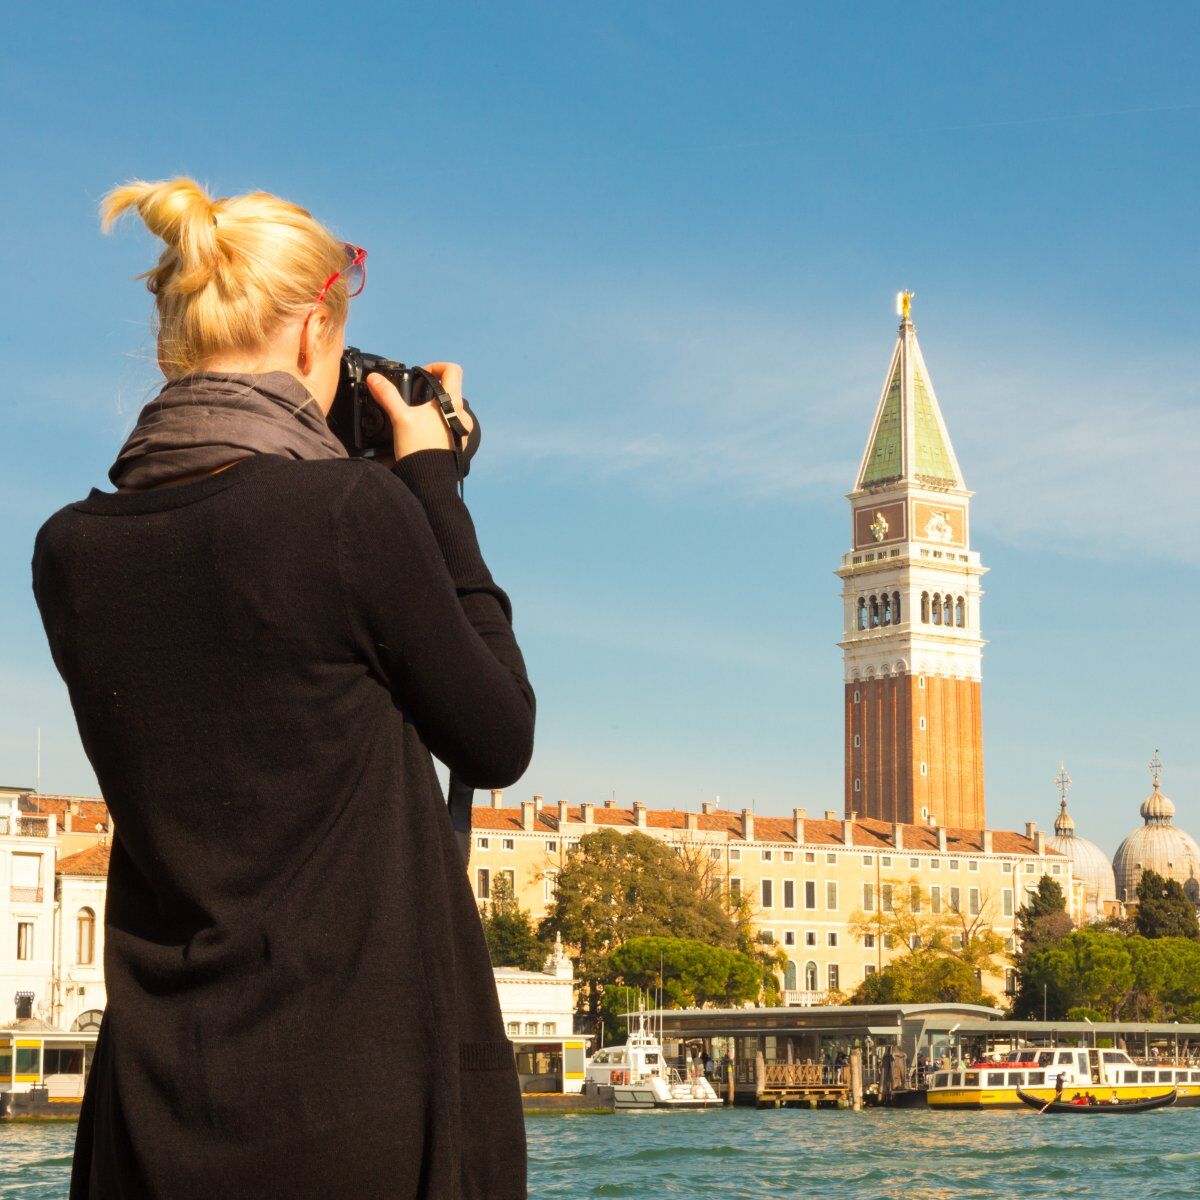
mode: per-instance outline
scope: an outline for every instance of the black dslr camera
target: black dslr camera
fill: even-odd
[[[352,457],[372,457],[380,453],[391,454],[393,445],[391,421],[372,397],[366,383],[367,374],[378,373],[388,379],[397,389],[406,404],[414,406],[437,401],[451,433],[458,441],[463,475],[479,439],[477,418],[469,436],[453,405],[451,398],[437,377],[420,367],[413,367],[347,346],[341,360],[339,383],[327,420],[331,430]]]

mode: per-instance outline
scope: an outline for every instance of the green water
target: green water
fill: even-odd
[[[1032,1112],[946,1113],[871,1110],[861,1114],[832,1111],[736,1109],[689,1113],[654,1112],[602,1115],[532,1116],[527,1119],[531,1200],[565,1197],[714,1198],[807,1197],[835,1200],[1192,1200],[1200,1196],[1200,1109],[1162,1110],[1141,1115],[1040,1117]],[[66,1193],[75,1126],[69,1123],[43,1126],[0,1124],[0,1200],[62,1200]]]

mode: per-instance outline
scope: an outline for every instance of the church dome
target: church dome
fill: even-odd
[[[1071,861],[1073,877],[1084,884],[1085,915],[1090,919],[1095,919],[1104,915],[1104,905],[1117,900],[1117,890],[1113,867],[1099,846],[1087,839],[1076,835],[1074,822],[1067,811],[1066,791],[1070,782],[1060,766],[1059,779],[1063,794],[1059,813],[1054,825],[1055,835],[1047,842],[1050,848],[1067,857]]]
[[[1175,805],[1160,791],[1158,773],[1161,767],[1156,755],[1152,768],[1154,775],[1153,791],[1142,804],[1140,810],[1144,823],[1142,827],[1133,831],[1120,845],[1113,860],[1119,896],[1125,900],[1134,899],[1139,881],[1144,871],[1153,870],[1165,878],[1177,880],[1191,899],[1200,905],[1200,846],[1190,834],[1174,825]]]

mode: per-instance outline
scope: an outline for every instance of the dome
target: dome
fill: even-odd
[[[1175,805],[1159,790],[1159,781],[1156,773],[1153,791],[1142,804],[1140,810],[1144,823],[1140,829],[1135,829],[1121,844],[1113,858],[1118,892],[1122,899],[1130,900],[1135,897],[1137,886],[1144,871],[1153,870],[1165,878],[1177,880],[1191,899],[1200,905],[1200,846],[1190,834],[1174,825]]]
[[[1117,900],[1117,888],[1113,868],[1104,852],[1094,843],[1075,834],[1075,823],[1068,813],[1064,794],[1061,804],[1060,812],[1055,822],[1055,836],[1047,841],[1048,847],[1069,858],[1072,865],[1072,876],[1083,883],[1086,915],[1090,920],[1104,915],[1104,904]]]

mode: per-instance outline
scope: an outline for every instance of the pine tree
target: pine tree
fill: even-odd
[[[535,933],[530,914],[520,906],[508,883],[507,877],[500,873],[492,884],[489,909],[481,918],[485,936],[493,967],[512,967],[533,971],[541,971],[549,950]]]
[[[1152,870],[1145,870],[1136,889],[1138,904],[1135,920],[1137,932],[1147,938],[1179,937],[1195,939],[1200,937],[1200,925],[1197,918],[1197,909],[1177,880],[1167,879]]]

